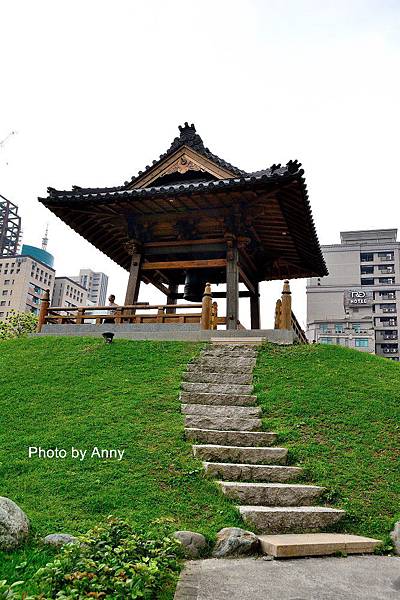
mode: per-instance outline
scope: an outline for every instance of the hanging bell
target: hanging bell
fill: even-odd
[[[185,277],[184,294],[183,296],[185,300],[192,302],[201,302],[204,293],[205,285],[208,280],[208,271],[201,269],[194,269],[186,271]]]

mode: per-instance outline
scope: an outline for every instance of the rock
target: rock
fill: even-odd
[[[11,551],[19,547],[27,538],[29,534],[29,521],[25,513],[11,500],[5,497],[0,497],[0,550]]]
[[[393,542],[395,551],[395,554],[400,555],[400,521],[398,521],[395,525],[393,530],[390,535],[391,538]]]
[[[56,533],[54,534],[50,534],[43,538],[43,543],[47,545],[53,546],[58,548],[66,544],[74,543],[78,543],[78,539],[70,534],[62,533]]]
[[[257,537],[254,533],[238,528],[233,527],[220,530],[217,535],[217,541],[212,555],[217,558],[242,556],[243,555],[249,555],[258,553],[259,547],[259,541]]]
[[[181,542],[184,548],[185,554],[189,558],[199,558],[202,553],[202,551],[206,548],[207,544],[205,537],[201,534],[189,531],[177,531],[174,535],[176,539]]]

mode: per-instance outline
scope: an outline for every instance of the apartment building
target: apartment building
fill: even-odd
[[[54,287],[52,296],[51,305],[59,307],[69,307],[86,306],[88,303],[88,291],[79,283],[68,277],[55,277]]]
[[[90,269],[81,269],[78,276],[71,277],[72,280],[81,284],[88,291],[88,300],[89,304],[99,306],[105,306],[106,304],[108,283],[108,276],[101,272],[95,272]]]
[[[307,333],[309,340],[321,343],[338,344],[387,357],[399,362],[400,259],[400,244],[397,240],[397,229],[381,229],[377,230],[341,232],[341,244],[321,246],[329,272],[328,276],[321,278],[311,277],[307,283]]]
[[[23,246],[21,255],[0,257],[0,319],[5,319],[12,310],[19,312],[31,312],[38,315],[41,300],[46,290],[53,291],[55,272],[53,266],[53,259],[52,255],[38,248]]]

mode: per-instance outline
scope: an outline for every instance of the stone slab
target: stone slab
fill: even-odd
[[[180,394],[180,402],[188,404],[202,404],[228,406],[247,406],[256,404],[257,398],[255,395],[226,394],[201,392],[186,392],[182,391]]]
[[[207,445],[193,445],[194,457],[207,461],[218,461],[236,463],[263,464],[285,464],[287,456],[287,449],[283,448],[269,447],[254,447],[228,446],[214,445],[211,444]]]
[[[252,394],[253,390],[253,385],[237,384],[223,383],[219,384],[215,383],[200,383],[182,382],[181,387],[182,391],[192,392],[207,393],[241,394]]]
[[[264,465],[242,464],[215,462],[206,462],[203,463],[206,473],[220,479],[240,481],[281,482],[293,481],[299,477],[302,473],[302,468],[298,467],[275,465]]]
[[[212,383],[221,384],[225,383],[230,384],[252,384],[253,376],[251,372],[247,373],[229,372],[217,372],[203,371],[198,369],[188,371],[183,374],[182,380],[187,382],[200,383]]]
[[[356,554],[373,553],[376,547],[380,545],[382,541],[376,539],[349,534],[333,533],[311,533],[307,534],[297,534],[265,535],[259,536],[262,552],[269,555],[280,558],[331,555],[340,552],[347,554]]]
[[[384,556],[350,556],[346,558],[328,557],[266,561],[262,558],[214,559],[187,562],[176,591],[175,600],[398,600],[400,595],[400,558]]]
[[[181,412],[185,414],[194,414],[211,416],[246,417],[260,417],[262,412],[260,407],[254,406],[237,406],[205,405],[195,403],[193,404],[181,404]]]
[[[233,500],[242,504],[276,506],[297,506],[312,505],[320,496],[325,488],[317,486],[298,484],[247,482],[240,482],[218,481],[219,485],[226,496]]]
[[[287,507],[272,506],[242,505],[237,507],[245,522],[250,524],[256,529],[257,533],[275,534],[286,533],[301,533],[316,532],[334,525],[339,522],[344,515],[345,511],[322,506],[309,506]]]
[[[191,414],[189,415],[185,415],[185,427],[193,428],[206,429],[240,431],[261,431],[261,419],[257,418],[217,416],[212,416]]]
[[[203,443],[208,444],[235,445],[236,446],[252,446],[256,447],[268,445],[274,443],[277,437],[275,433],[269,432],[230,431],[211,430],[191,428],[185,428],[185,435],[186,439]]]

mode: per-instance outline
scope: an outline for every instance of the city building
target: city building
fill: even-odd
[[[71,277],[72,280],[81,284],[88,292],[88,300],[89,304],[97,306],[105,306],[106,304],[108,281],[108,276],[101,272],[95,272],[90,269],[81,269],[78,277]]]
[[[69,307],[86,306],[88,303],[88,292],[81,284],[68,277],[56,277],[55,279],[53,293],[51,297],[51,305],[56,307]]]
[[[0,257],[5,256],[12,256],[17,255],[21,233],[21,218],[18,214],[18,207],[0,194]]]
[[[377,230],[341,232],[341,243],[321,247],[330,275],[323,277],[311,277],[307,282],[307,335],[311,342],[338,344],[387,357],[399,362],[399,328],[400,290],[400,244],[397,240],[397,229],[381,229]]]
[[[7,256],[0,257],[0,319],[5,319],[11,311],[39,313],[40,302],[46,290],[53,291],[55,271],[53,267],[54,259],[52,255],[43,249],[24,245],[22,248],[21,255]]]

